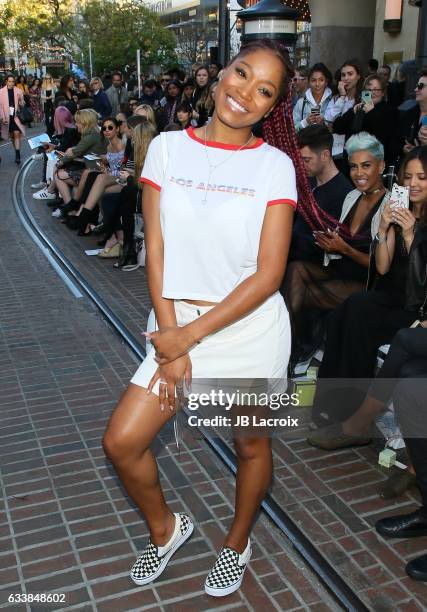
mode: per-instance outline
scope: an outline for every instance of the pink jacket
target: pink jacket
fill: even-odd
[[[2,87],[0,90],[0,115],[1,131],[1,135],[4,140],[9,140],[9,102],[8,95],[7,86]],[[23,93],[18,87],[14,87],[15,115],[15,122],[21,131],[24,136],[25,134],[25,128],[16,116],[16,112],[19,104],[24,104],[24,98]],[[7,119],[7,124],[3,123]]]

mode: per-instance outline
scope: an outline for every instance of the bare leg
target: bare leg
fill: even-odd
[[[83,172],[77,187],[76,187],[74,199],[78,202],[82,196],[83,194],[84,187],[89,174],[92,171],[86,168]]]
[[[173,416],[173,412],[168,411],[160,412],[159,399],[156,394],[147,394],[146,389],[136,385],[130,384],[112,415],[103,440],[103,445],[107,456],[114,466],[127,492],[140,509],[146,519],[153,543],[159,546],[163,545],[171,538],[175,524],[175,519],[173,514],[166,504],[160,484],[156,461],[152,452],[149,447],[151,443],[165,423]]]
[[[15,150],[16,151],[20,151],[21,133],[20,131],[14,131],[13,134],[13,143]]]
[[[112,186],[116,184],[116,177],[109,174],[100,174],[96,179],[85,202],[84,207],[92,211],[104,193],[107,187]]]
[[[55,173],[50,183],[47,188],[47,191],[50,193],[55,193],[57,190],[56,184],[57,178],[57,173]]]
[[[69,177],[68,173],[64,170],[60,169],[57,174],[55,180],[56,186],[65,204],[68,204],[71,199],[71,191],[70,187],[74,186],[74,182]]]
[[[270,485],[272,479],[273,467],[271,447],[271,441],[268,437],[252,438],[242,438],[234,438],[234,444],[238,460],[236,483],[235,516],[229,532],[226,538],[225,545],[241,553],[246,548],[250,532],[261,503]]]

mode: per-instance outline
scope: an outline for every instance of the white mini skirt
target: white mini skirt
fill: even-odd
[[[252,381],[259,379],[283,382],[281,393],[286,389],[287,371],[291,348],[291,336],[289,316],[283,299],[280,293],[276,292],[257,308],[234,323],[206,337],[190,351],[193,385],[199,380],[238,380],[241,387],[245,380]],[[132,384],[147,388],[158,367],[155,357],[155,350],[147,340],[147,355],[131,380]],[[174,303],[178,326],[185,326],[210,310],[213,306],[198,306],[177,299]],[[148,332],[158,329],[153,310],[151,311],[147,327]],[[152,389],[155,394],[159,395],[159,380]]]

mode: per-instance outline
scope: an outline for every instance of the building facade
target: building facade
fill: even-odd
[[[366,70],[369,58],[374,58],[395,68],[402,62],[416,58],[420,35],[420,17],[422,0],[285,0],[284,3],[299,10],[298,35],[296,54],[296,65],[307,65],[322,61],[332,70],[338,68],[346,58],[358,58]],[[229,13],[230,31],[228,35],[232,54],[239,49],[239,31],[236,15],[244,3],[245,8],[256,4],[258,0],[173,0],[150,0],[150,8],[159,14],[164,26],[174,31],[177,41],[177,52],[181,62],[188,65],[196,61],[213,61],[217,58],[220,37],[219,26],[220,22],[219,5],[222,1]],[[398,11],[400,24],[393,23],[393,32],[385,24]]]
[[[323,61],[332,69],[336,68],[347,58],[358,57],[364,65],[371,58],[377,59],[380,64],[388,64],[395,67],[404,61],[415,59],[421,33],[420,26],[421,1],[416,0],[309,0],[312,17],[312,28],[310,62]]]
[[[177,43],[176,50],[181,63],[186,66],[190,66],[193,62],[205,62],[216,59],[218,50],[218,39],[219,7],[218,0],[151,0],[148,4],[149,8],[159,15],[162,25],[175,33]]]
[[[396,32],[384,32],[384,22],[386,14],[387,0],[377,0],[376,5],[376,15],[374,39],[373,57],[377,58],[381,63],[392,64],[398,64],[404,61],[411,60],[415,58],[417,54],[417,45],[419,37],[420,19],[420,7],[410,3],[406,0],[398,0],[394,2],[397,15],[401,7],[400,31],[397,27]]]

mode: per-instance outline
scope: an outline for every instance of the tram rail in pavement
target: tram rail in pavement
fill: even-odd
[[[48,259],[51,264],[75,297],[81,297],[83,292],[89,297],[107,321],[138,358],[142,360],[145,356],[145,348],[123,323],[54,242],[40,227],[26,203],[24,190],[25,180],[33,162],[31,157],[22,164],[13,181],[13,201],[16,212],[23,226]],[[274,524],[288,539],[307,565],[317,576],[323,585],[341,606],[350,612],[363,612],[370,610],[319,551],[291,518],[277,503],[269,493],[262,504],[262,510]],[[209,434],[206,428],[200,427],[200,432],[210,447],[232,473],[236,475],[237,465],[236,458],[233,452],[225,442]]]

